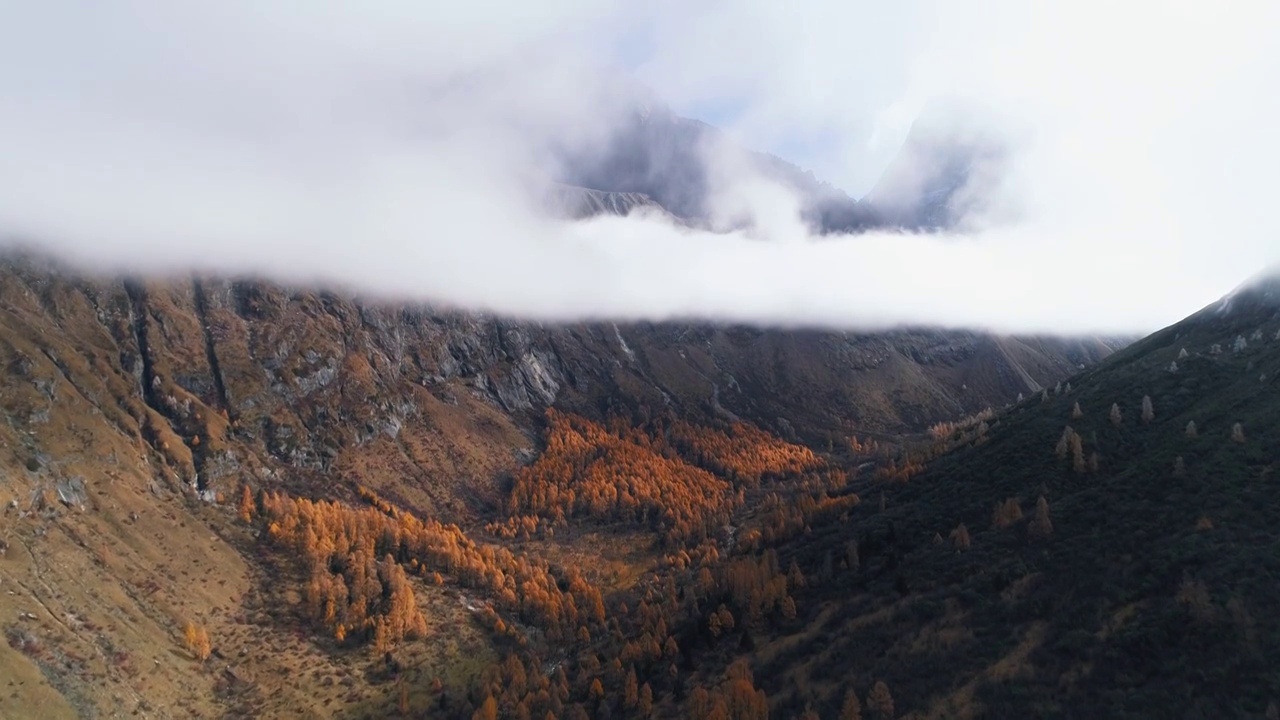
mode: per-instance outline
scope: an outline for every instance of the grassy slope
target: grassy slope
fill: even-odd
[[[1280,540],[1273,530],[1280,508],[1274,472],[1280,457],[1280,324],[1273,309],[1241,298],[1225,317],[1212,310],[1160,332],[1073,379],[1071,394],[1030,399],[993,421],[987,443],[946,454],[906,485],[885,487],[887,510],[866,502],[845,527],[823,529],[786,551],[814,569],[825,550],[860,537],[864,567],[812,593],[792,631],[759,644],[757,674],[787,713],[809,702],[833,717],[846,686],[865,693],[874,680],[885,679],[899,698],[898,711],[933,717],[997,716],[1126,717],[1259,717],[1280,691]],[[1053,450],[1066,424],[1084,435],[1085,454],[1100,453],[1099,473],[1078,475]],[[1054,534],[1048,541],[1030,541],[1026,525],[1040,494],[1050,503]],[[993,528],[992,507],[1006,497],[1019,497],[1027,519],[1005,530]],[[963,521],[972,533],[972,549],[961,553],[932,541]],[[1209,603],[1197,612],[1177,599],[1185,580],[1205,587]],[[1266,339],[1233,354],[1232,339],[1262,329]],[[1157,417],[1148,425],[1139,422],[1142,396],[1151,395]],[[1125,419],[1118,428],[1107,419],[1111,403],[1119,403]],[[1242,422],[1247,442],[1231,442],[1230,429]],[[1175,374],[1167,369],[1184,346],[1189,354]],[[1174,457],[1184,457],[1186,476],[1173,477]],[[1188,420],[1199,425],[1199,438],[1185,437]],[[1085,417],[1070,419],[1073,403],[1080,402]],[[1203,516],[1213,529],[1196,529]],[[1209,354],[1216,342],[1225,352]]]
[[[56,282],[28,285],[0,282],[0,364],[6,383],[0,394],[0,549],[0,717],[212,717],[387,716],[386,702],[395,694],[377,674],[382,661],[364,650],[340,651],[303,629],[296,608],[298,594],[233,517],[233,509],[200,501],[184,481],[192,455],[172,430],[149,443],[142,418],[155,417],[139,395],[138,380],[118,363],[137,350],[112,338],[90,301],[108,317],[122,299]],[[400,494],[411,504],[460,506],[455,486],[473,474],[493,478],[524,436],[487,405],[455,389],[460,399],[449,406],[427,397],[433,422],[406,427],[394,448],[375,443],[345,449],[336,462],[344,475],[376,485],[408,455],[429,457],[432,470],[454,483],[405,484]],[[433,620],[430,641],[408,650],[399,658],[414,689],[410,705],[425,707],[430,680],[439,675],[448,687],[464,686],[496,655],[486,631],[472,620],[456,593],[421,585],[416,596]],[[157,301],[156,327],[173,329],[174,339],[157,328],[151,342],[173,349],[160,372],[187,372],[202,356],[181,331],[173,305]],[[215,655],[202,665],[182,647],[181,628],[188,619],[208,627]],[[234,445],[244,463],[218,487],[227,489],[262,465],[252,444]],[[83,502],[61,503],[55,494],[59,484],[77,479],[84,483]],[[228,433],[221,426],[206,434],[206,443],[232,447]],[[212,423],[221,418],[198,400],[192,405]],[[472,482],[467,491],[492,495],[492,488]]]

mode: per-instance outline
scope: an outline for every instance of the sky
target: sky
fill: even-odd
[[[893,3],[738,0],[632,3],[589,0],[340,3],[328,0],[188,4],[149,0],[0,3],[0,242],[31,245],[96,269],[111,271],[250,273],[288,282],[323,282],[368,294],[544,320],[702,320],[862,329],[921,324],[1026,332],[1146,332],[1200,309],[1280,257],[1280,215],[1269,212],[1280,155],[1279,47],[1270,40],[1280,9],[1268,2],[1049,2],[908,0]],[[640,82],[678,113],[719,125],[742,146],[776,153],[859,197],[871,188],[922,110],[944,97],[985,109],[991,132],[1007,134],[1016,150],[991,193],[997,212],[944,235],[871,234],[817,239],[797,220],[797,200],[727,156],[708,155],[723,201],[756,217],[757,232],[714,234],[690,230],[648,213],[571,223],[548,217],[529,201],[530,189],[548,176],[548,145],[602,146],[627,108],[622,77]]]

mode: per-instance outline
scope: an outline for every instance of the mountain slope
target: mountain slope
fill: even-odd
[[[654,467],[676,467],[735,507],[730,485],[758,470],[752,444],[803,458],[808,452],[758,428],[834,450],[822,480],[836,489],[852,434],[892,442],[929,424],[1005,402],[1111,350],[1107,345],[1050,340],[1011,341],[964,333],[904,331],[882,335],[655,324],[544,326],[363,301],[256,281],[207,278],[142,281],[83,276],[40,257],[8,258],[0,271],[0,664],[18,684],[0,698],[0,715],[386,716],[403,687],[411,707],[441,702],[451,717],[484,697],[466,696],[511,647],[480,608],[494,602],[504,614],[503,594],[446,571],[441,583],[416,575],[411,582],[427,636],[395,647],[395,666],[369,654],[367,640],[336,641],[307,622],[309,586],[305,571],[280,552],[269,524],[237,521],[236,501],[242,486],[255,492],[264,513],[269,493],[375,508],[372,495],[416,517],[456,524],[494,548],[556,568],[588,568],[590,587],[607,589],[610,611],[635,602],[631,582],[667,571],[662,549],[635,523],[576,518],[552,538],[509,540],[512,476],[546,447],[544,410],[550,406],[588,418],[680,418],[684,461],[644,461]],[[731,433],[751,460],[710,461],[699,434]],[[183,648],[183,626],[194,622],[208,632],[212,655],[201,663]],[[660,425],[620,436],[628,452],[666,441]],[[764,473],[809,494],[788,464]],[[569,651],[528,630],[540,653]]]
[[[997,135],[979,113],[971,109],[949,105],[928,109],[914,122],[902,146],[873,188],[860,202],[874,210],[883,225],[919,231],[933,231],[958,227],[968,216],[986,209],[1002,178],[1009,151],[1006,140]]]
[[[904,482],[864,482],[860,494],[885,497],[883,508],[864,502],[844,524],[830,524],[778,548],[782,568],[793,558],[815,582],[799,601],[796,622],[756,629],[750,657],[757,677],[784,717],[812,705],[824,717],[836,717],[847,687],[866,697],[874,682],[883,681],[896,699],[895,714],[910,717],[1262,717],[1280,698],[1280,603],[1275,592],[1280,574],[1280,544],[1272,530],[1280,505],[1274,485],[1280,454],[1275,439],[1280,431],[1280,298],[1274,282],[1248,287],[1070,379],[1071,384],[957,431],[944,442],[957,448],[929,462],[927,469]],[[851,541],[857,543],[860,567],[830,572],[829,557],[844,558]],[[1071,441],[1056,448],[1068,425],[1081,440],[1078,461]],[[1037,499],[1046,500],[1049,524],[1036,522]],[[1021,517],[997,510],[1011,497],[1020,505]],[[1144,421],[1143,398],[1150,397],[1153,417]],[[967,547],[952,532],[964,524]]]
[[[444,397],[458,384],[514,417],[555,403],[576,409],[603,408],[610,404],[671,406],[686,414],[730,412],[776,430],[790,423],[813,441],[850,430],[901,433],[1010,401],[1103,358],[1122,345],[1124,340],[1003,339],[960,331],[906,330],[872,334],[645,323],[539,325],[410,307],[365,303],[351,296],[213,278],[157,283],[99,281],[37,264],[9,264],[2,275],[15,312],[6,316],[10,334],[94,348],[96,362],[116,365],[120,396],[128,383],[164,418],[175,418],[166,396],[192,400],[254,432],[253,441],[295,464],[318,468],[332,456],[332,446],[360,442],[416,413],[412,406],[423,392]],[[303,448],[291,441],[304,427],[310,439]],[[326,418],[340,403],[355,415]],[[216,421],[180,422],[190,432]],[[328,428],[330,418],[343,420],[342,429]],[[205,462],[202,450],[191,461]]]
[[[878,225],[876,213],[831,185],[817,180],[813,174],[773,155],[749,152],[736,146],[720,130],[700,121],[681,117],[663,105],[651,102],[638,103],[632,112],[625,113],[603,148],[576,149],[564,148],[559,151],[560,175],[557,179],[569,185],[611,193],[642,194],[678,218],[695,225],[706,226],[710,220],[716,180],[711,159],[722,155],[734,156],[745,168],[793,193],[799,200],[802,218],[818,232],[854,232]]]

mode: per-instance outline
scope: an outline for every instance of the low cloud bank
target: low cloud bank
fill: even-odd
[[[601,3],[555,3],[537,8],[496,2],[448,10],[386,4],[356,9],[322,1],[285,14],[238,1],[199,11],[146,1],[92,7],[52,0],[0,11],[0,235],[109,271],[253,273],[287,281],[335,283],[389,298],[414,299],[537,319],[691,319],[863,329],[919,324],[1050,332],[1139,332],[1165,325],[1208,303],[1280,256],[1280,222],[1269,209],[1280,149],[1270,130],[1280,121],[1280,102],[1266,83],[1280,74],[1280,52],[1265,37],[1277,11],[1262,4],[1209,11],[1178,2],[1118,10],[1087,2],[1053,12],[997,2],[966,10],[920,1],[918,23],[884,17],[888,37],[854,52],[838,34],[804,32],[798,22],[875,24],[876,15],[824,18],[820,5],[778,16],[769,4],[707,4],[691,18],[660,2],[644,12]],[[713,220],[735,232],[695,231],[645,213],[570,223],[546,216],[535,199],[555,171],[552,147],[603,148],[622,117],[635,110],[634,91],[610,66],[625,62],[678,109],[697,110],[699,97],[741,108],[725,117],[731,137],[765,147],[797,128],[827,137],[842,163],[882,162],[884,136],[906,132],[901,120],[944,92],[993,111],[991,130],[1015,139],[978,212],[951,235],[870,234],[814,238],[800,220],[798,199],[746,168],[735,151],[707,147]],[[755,53],[775,63],[733,65],[690,39],[697,22],[752,39]],[[635,58],[615,57],[638,26],[647,35]]]

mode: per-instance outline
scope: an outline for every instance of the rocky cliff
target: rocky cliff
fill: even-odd
[[[593,324],[545,325],[433,310],[429,307],[374,304],[317,289],[288,288],[257,281],[200,277],[157,282],[88,278],[31,259],[7,262],[0,276],[2,350],[10,381],[40,382],[52,404],[60,385],[75,393],[123,433],[156,446],[180,477],[201,489],[214,488],[247,464],[298,470],[329,470],[379,438],[401,443],[404,432],[433,426],[435,412],[464,403],[511,428],[531,432],[544,408],[558,404],[581,412],[670,407],[684,414],[740,417],[785,436],[823,443],[855,433],[898,434],[919,431],[929,424],[1011,402],[1105,357],[1120,344],[1094,339],[1003,338],[966,332],[907,330],[873,334],[662,324]],[[46,405],[27,408],[10,422],[38,425],[51,409]]]

